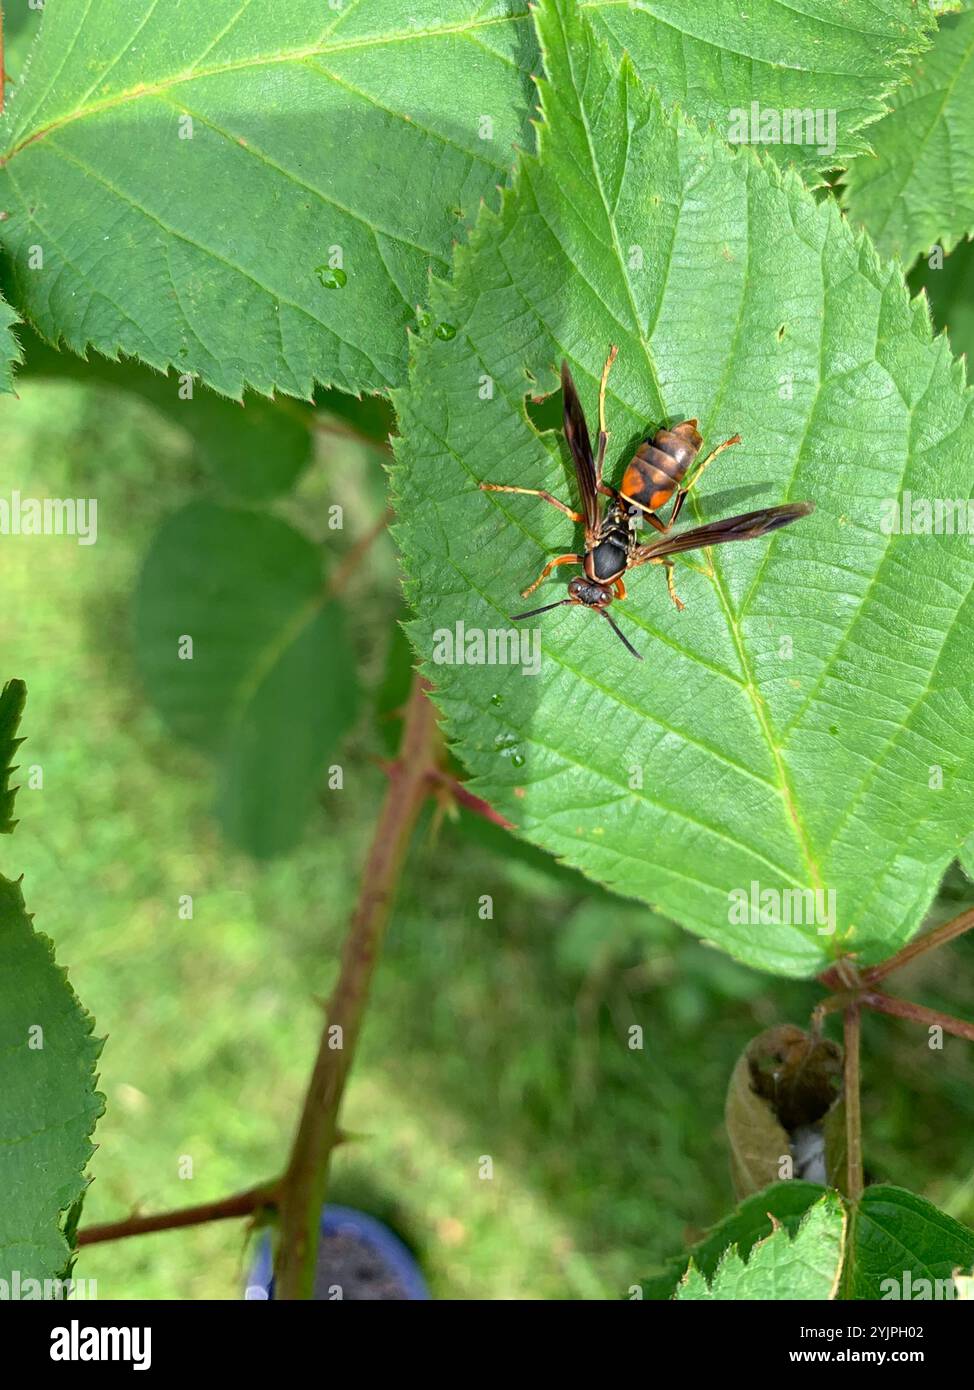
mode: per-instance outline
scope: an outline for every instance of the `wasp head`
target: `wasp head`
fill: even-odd
[[[524,620],[566,605],[583,605],[601,614],[607,621],[628,651],[638,659],[643,659],[619,628],[607,610],[614,597],[612,588],[577,575],[568,586],[568,597],[527,612],[510,615],[513,621]]]
[[[613,594],[611,589],[599,583],[594,582],[583,576],[574,577],[568,587],[569,598],[571,602],[582,604],[589,607],[604,609],[612,602]]]

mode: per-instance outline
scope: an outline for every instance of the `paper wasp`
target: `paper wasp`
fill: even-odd
[[[619,490],[603,482],[603,469],[608,438],[605,416],[605,398],[608,375],[618,351],[613,345],[603,367],[599,395],[599,436],[595,456],[581,404],[566,361],[561,368],[564,411],[564,431],[574,464],[582,508],[579,513],[544,490],[481,482],[484,491],[509,492],[541,497],[576,522],[584,524],[585,552],[565,554],[550,560],[535,582],[522,591],[522,597],[530,596],[557,566],[579,564],[585,572],[570,581],[567,598],[510,617],[513,621],[526,619],[565,605],[581,605],[602,614],[633,656],[642,659],[607,611],[613,599],[626,599],[625,572],[647,563],[666,565],[668,593],[680,611],[684,607],[674,588],[672,555],[713,545],[762,537],[814,511],[811,501],[781,504],[695,527],[679,534],[669,534],[689,492],[715,457],[741,439],[736,435],[717,446],[696,468],[684,483],[703,443],[695,419],[660,429],[641,444],[627,467]],[[639,544],[638,527],[645,520],[662,535],[648,544]],[[672,500],[669,518],[664,522],[657,513]],[[599,494],[611,500],[606,508]]]

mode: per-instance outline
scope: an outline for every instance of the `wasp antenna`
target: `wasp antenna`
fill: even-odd
[[[510,621],[517,621],[530,618],[544,613],[560,606],[569,605],[577,602],[572,599],[563,599],[523,613],[508,616]]]
[[[636,659],[643,660],[642,656],[632,645],[610,615],[607,610],[603,608],[598,610],[608,622],[623,644]]]

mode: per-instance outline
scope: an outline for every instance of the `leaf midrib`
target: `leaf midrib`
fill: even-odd
[[[783,755],[782,746],[776,741],[766,704],[757,685],[740,626],[740,622],[757,582],[757,577],[746,593],[741,612],[735,612],[719,560],[708,550],[714,587],[719,598],[745,680],[744,687],[772,759],[778,781],[778,789],[812,880],[811,887],[819,890],[822,886],[821,870],[813,854],[809,834],[802,819]],[[746,214],[746,257],[736,324],[725,366],[712,408],[712,414],[716,415],[723,401],[740,340],[751,277],[750,178],[744,178],[744,202]],[[809,414],[803,441],[807,434],[824,375],[821,369],[822,343],[820,339],[820,365],[818,389]],[[801,448],[799,448],[788,489],[789,494],[801,463]],[[763,573],[771,550],[768,544],[759,564],[758,576]],[[690,502],[699,515],[699,499],[695,496]]]

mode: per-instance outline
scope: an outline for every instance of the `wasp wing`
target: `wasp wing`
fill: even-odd
[[[629,567],[632,568],[670,555],[731,541],[741,541],[759,538],[814,511],[813,502],[796,502],[757,510],[706,524],[672,536],[665,536],[654,542],[637,547]]]
[[[584,414],[567,362],[563,360],[561,370],[564,412],[564,431],[574,464],[586,527],[590,531],[595,529],[599,520],[599,506],[595,464],[590,437]]]

